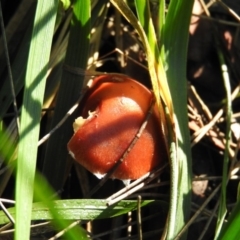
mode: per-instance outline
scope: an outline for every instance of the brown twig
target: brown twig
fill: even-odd
[[[143,239],[142,230],[142,225],[141,210],[141,200],[142,200],[140,195],[139,194],[137,201],[138,201],[137,210],[137,218],[138,234],[138,239],[141,240]]]
[[[165,164],[164,166],[159,169],[146,174],[140,178],[131,183],[124,188],[112,195],[106,199],[107,203],[108,207],[109,206],[125,198],[135,192],[141,189],[145,186],[150,182],[154,180],[155,178],[159,176],[159,173],[169,164]]]

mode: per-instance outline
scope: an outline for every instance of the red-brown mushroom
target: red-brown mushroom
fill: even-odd
[[[123,155],[138,131],[144,120],[149,110],[153,96],[151,91],[138,82],[128,77],[116,74],[110,74],[106,75],[102,75],[94,79],[93,84],[87,92],[82,102],[83,106],[81,113],[82,117],[75,119],[74,128],[75,133],[68,143],[68,150],[74,159],[92,173],[99,177],[105,175]],[[159,121],[157,109],[155,105],[153,112],[143,133],[122,163],[118,167],[111,177],[116,179],[127,180],[137,179],[163,163],[166,156],[166,152]]]

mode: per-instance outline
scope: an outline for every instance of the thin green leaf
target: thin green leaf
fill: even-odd
[[[151,49],[151,51],[155,59],[158,60],[159,56],[159,51],[157,43],[157,40],[153,23],[151,16],[150,10],[149,1],[144,0],[135,0],[136,10],[137,10],[138,18],[143,28],[148,40],[148,43]]]
[[[158,23],[159,28],[157,30],[158,32],[157,33],[160,49],[161,58],[163,62],[163,63],[165,67],[165,56],[164,47],[162,45],[162,39],[164,38],[163,35],[164,34],[163,30],[165,23],[165,1],[160,1],[159,6]]]
[[[240,239],[240,228],[239,230],[240,222],[240,213],[239,215],[240,209],[240,202],[238,201],[236,205],[232,211],[230,216],[228,220],[225,224],[221,230],[220,235],[215,239],[224,240]]]
[[[41,109],[43,98],[48,64],[55,22],[58,4],[57,0],[44,0],[38,2],[35,18],[29,55],[25,83],[25,87],[23,104],[21,117],[20,134],[17,168],[16,185],[16,224],[15,239],[28,240],[30,233],[31,210],[33,193],[33,185],[36,165],[37,151],[37,145],[39,134],[39,126],[41,113]]]
[[[231,140],[231,128],[232,112],[232,108],[231,104],[232,104],[230,79],[227,66],[222,52],[219,47],[217,49],[219,61],[221,65],[223,80],[226,93],[226,102],[225,106],[226,112],[226,139],[224,155],[223,167],[222,180],[221,196],[220,201],[218,215],[217,224],[216,228],[215,239],[218,239],[218,237],[222,228],[226,214],[227,214],[226,197],[226,190],[228,179],[228,170],[229,156],[229,152]]]
[[[51,209],[52,207],[57,214],[58,219],[71,220],[86,220],[101,219],[110,218],[122,215],[132,211],[136,210],[138,206],[138,202],[133,200],[123,200],[115,204],[108,207],[106,200],[92,199],[79,199],[81,200],[75,199],[77,200],[58,200],[51,202],[51,208],[46,207],[45,203],[33,203],[32,210],[32,215],[31,220],[50,220],[54,219],[53,214]],[[5,224],[9,222],[9,220],[1,210],[0,215],[0,224]],[[141,207],[145,206],[152,203],[157,203],[153,200],[146,200],[141,202]],[[15,208],[9,208],[8,210],[11,215],[15,217]]]
[[[166,18],[166,22],[163,28],[163,35],[161,41],[161,45],[164,49],[167,67],[166,72],[173,103],[174,111],[176,117],[175,128],[177,136],[177,150],[175,144],[171,144],[171,159],[170,163],[171,167],[171,192],[170,209],[167,228],[167,239],[173,239],[182,228],[189,216],[190,211],[191,191],[191,162],[190,145],[187,112],[187,92],[186,69],[188,38],[189,26],[193,3],[193,0],[172,0],[170,3]]]
[[[159,35],[160,45],[161,43],[161,37],[163,26],[164,26],[166,21],[165,16],[165,1],[160,1],[159,6],[159,17],[158,21],[159,31]]]

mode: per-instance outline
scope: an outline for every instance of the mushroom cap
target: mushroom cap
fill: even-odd
[[[105,175],[118,161],[123,155],[136,135],[144,120],[149,110],[153,96],[152,92],[138,82],[125,76],[114,74],[102,75],[94,79],[93,84],[87,92],[83,100],[83,107],[80,113],[83,118],[76,119],[75,126],[75,133],[70,140],[67,147],[70,153],[76,161],[97,176]],[[146,127],[136,143],[127,156],[115,171],[111,177],[116,179],[127,180],[137,179],[160,165],[165,157],[166,152],[156,106],[155,106],[152,114],[149,119]]]

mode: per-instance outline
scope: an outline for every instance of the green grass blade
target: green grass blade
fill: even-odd
[[[240,228],[239,230],[240,222],[240,213],[239,215],[240,209],[240,201],[238,201],[236,205],[232,211],[230,216],[228,220],[225,224],[221,230],[220,234],[216,239],[226,240],[233,239],[240,239]]]
[[[160,46],[161,44],[161,38],[162,30],[166,20],[165,19],[165,1],[160,1],[159,6],[159,15],[158,13],[159,18],[158,22],[159,30],[158,35],[157,35],[160,41]]]
[[[69,220],[82,220],[105,219],[120,216],[128,213],[129,212],[137,210],[138,206],[138,202],[135,200],[123,200],[115,204],[108,207],[106,200],[96,199],[72,199],[70,200],[56,200],[51,202],[51,208],[47,206],[42,202],[33,203],[32,210],[32,220],[50,220],[59,221],[60,219]],[[0,211],[0,224],[5,224],[9,222],[9,219],[5,215],[3,211]],[[157,204],[158,201],[150,200],[145,200],[141,202],[141,207],[151,204]],[[13,216],[15,216],[15,208],[8,208],[8,212]],[[51,210],[54,209],[55,213]]]
[[[157,43],[157,40],[154,27],[153,24],[150,11],[149,1],[143,0],[145,1],[139,0],[135,0],[136,10],[137,10],[138,18],[143,28],[148,40],[149,45],[151,49],[151,51],[154,57],[158,60],[159,56],[159,51]]]
[[[159,8],[159,12],[158,16],[159,18],[158,23],[159,29],[157,29],[158,32],[157,33],[159,44],[160,51],[162,62],[163,60],[164,67],[165,65],[165,58],[164,47],[162,45],[162,40],[164,37],[163,35],[164,31],[163,33],[163,28],[165,24],[165,1],[160,1]]]
[[[166,72],[173,103],[176,119],[177,147],[175,155],[175,145],[172,145],[171,172],[171,188],[172,190],[170,204],[170,209],[167,235],[167,239],[173,239],[183,227],[189,216],[190,208],[189,209],[191,198],[191,162],[190,145],[187,112],[187,91],[186,68],[188,37],[189,26],[193,3],[193,0],[172,0],[170,3],[163,31],[163,38],[161,43],[165,53],[167,68]]]
[[[38,2],[34,23],[32,38],[26,73],[24,97],[21,117],[20,134],[19,147],[17,165],[16,188],[16,224],[15,239],[20,240],[28,240],[30,233],[31,205],[32,207],[33,187],[36,166],[37,150],[37,145],[39,134],[41,109],[45,87],[45,83],[52,40],[56,16],[58,4],[57,0],[44,0]]]
[[[227,184],[228,180],[228,170],[229,156],[229,152],[231,140],[231,130],[232,110],[232,106],[231,89],[230,80],[227,66],[225,61],[224,56],[220,48],[219,47],[217,48],[219,61],[221,65],[223,80],[226,92],[226,102],[225,106],[226,112],[226,139],[223,165],[222,182],[221,195],[219,207],[217,224],[216,228],[215,239],[218,239],[219,234],[222,228],[223,223],[225,219],[225,217],[227,213],[226,196],[227,196],[226,191]]]

